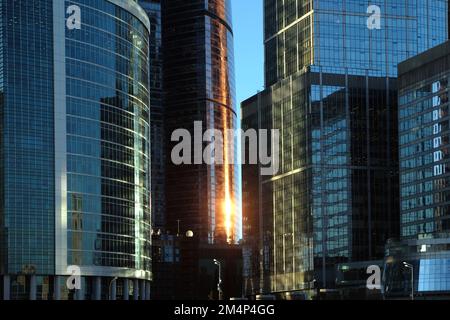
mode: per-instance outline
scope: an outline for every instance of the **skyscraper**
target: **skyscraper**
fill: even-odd
[[[240,237],[241,226],[237,195],[238,185],[237,174],[238,166],[217,164],[211,165],[203,163],[203,159],[192,159],[193,165],[175,165],[170,158],[172,150],[177,143],[171,140],[173,132],[178,129],[187,129],[194,136],[194,121],[201,121],[203,128],[200,135],[207,129],[221,130],[237,128],[237,111],[235,102],[233,40],[230,0],[197,0],[189,1],[175,0],[163,2],[163,18],[164,88],[165,96],[164,101],[166,134],[168,145],[167,176],[167,225],[172,233],[184,233],[190,229],[204,243],[237,243]],[[234,141],[224,142],[226,151],[231,147]],[[203,147],[207,145],[206,141],[202,146],[201,157],[203,156]],[[232,157],[238,158],[235,152]]]
[[[343,1],[338,8],[334,1],[287,1],[265,0],[265,62],[266,98],[249,100],[242,105],[244,109],[256,103],[262,119],[268,118],[267,124],[281,133],[281,171],[278,175],[264,178],[261,184],[263,203],[259,203],[263,228],[261,235],[263,292],[303,291],[312,294],[318,289],[334,288],[336,264],[343,263],[383,259],[385,240],[398,235],[399,213],[398,207],[397,130],[397,102],[396,87],[397,63],[444,41],[447,36],[447,1],[375,1],[370,7],[365,1]],[[256,215],[255,211],[243,214]]]
[[[162,2],[163,76],[166,141],[167,146],[166,179],[166,230],[173,235],[184,237],[188,231],[192,231],[194,246],[188,245],[181,255],[187,266],[183,267],[183,276],[178,282],[180,287],[177,291],[178,297],[195,298],[207,298],[211,291],[216,291],[218,278],[218,269],[213,259],[221,260],[223,277],[229,277],[233,264],[231,256],[235,256],[236,245],[241,238],[242,228],[239,192],[239,168],[237,164],[237,151],[235,139],[224,136],[225,130],[237,128],[237,108],[235,103],[233,37],[230,0],[171,0]],[[201,138],[207,129],[214,129],[223,139],[223,147],[220,151],[224,156],[224,163],[206,163],[203,156],[209,143]],[[180,141],[173,141],[172,134],[179,129],[187,131],[191,136],[190,163],[175,164],[171,156],[173,149]]]
[[[151,106],[150,108],[151,154],[151,191],[152,225],[153,230],[152,235],[152,264],[153,278],[151,290],[152,295],[151,299],[171,299],[173,292],[173,288],[175,269],[175,258],[174,254],[175,250],[172,239],[169,235],[170,240],[165,240],[166,217],[165,178],[166,153],[164,123],[163,92],[163,80],[162,33],[162,23],[161,0],[140,0],[139,3],[148,15],[150,23],[149,46],[150,79],[149,84]]]
[[[447,203],[447,173],[450,169],[448,163],[448,135],[449,126],[447,117],[448,113],[448,68],[446,64],[450,54],[448,42],[404,62],[399,65],[399,133],[400,175],[401,236],[402,240],[417,239],[419,235],[446,233],[450,231],[450,213]]]
[[[260,174],[262,168],[261,164],[249,164],[245,163],[242,167],[242,183],[243,223],[243,271],[244,283],[243,287],[246,295],[255,295],[263,291],[263,288],[269,287],[270,275],[270,256],[273,246],[271,231],[274,227],[272,217],[268,214],[271,210],[272,200],[271,195],[270,185],[262,182],[267,180],[271,176],[264,176]],[[264,91],[248,99],[242,103],[242,130],[259,129],[266,130],[272,128],[272,120],[270,114],[270,110],[272,107],[272,96],[270,91],[264,89]],[[246,161],[251,158],[249,145],[244,141],[241,143],[246,143],[244,152]],[[260,150],[258,144],[258,155]]]
[[[6,0],[0,3],[0,65],[1,70],[0,183],[1,188],[0,235],[0,269],[3,299],[128,299],[131,293],[135,299],[148,299],[151,274],[149,127],[148,45],[150,24],[145,12],[133,1],[111,0],[77,0],[71,1],[47,0],[14,1]],[[81,287],[75,290],[65,281],[71,275],[80,277]]]
[[[450,294],[450,272],[448,268],[450,257],[449,246],[450,242],[449,175],[450,168],[449,155],[449,112],[450,42],[446,42],[399,64],[399,133],[400,211],[401,223],[400,243],[393,243],[387,247],[386,272],[386,296],[408,296],[412,284],[409,280],[405,286],[404,273],[414,272],[414,292],[423,296],[432,295],[441,296]],[[413,270],[405,270],[404,260],[413,265]]]
[[[164,111],[162,103],[162,96],[163,92],[162,81],[162,36],[161,5],[161,0],[140,0],[139,3],[148,15],[150,23],[149,53],[150,67],[150,78],[149,85],[151,105],[150,112],[151,147],[151,190],[152,224],[155,231],[164,229],[166,216],[165,213],[165,155]]]

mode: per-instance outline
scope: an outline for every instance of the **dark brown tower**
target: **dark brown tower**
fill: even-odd
[[[167,229],[173,234],[184,234],[191,229],[203,244],[238,243],[241,232],[241,219],[238,195],[238,167],[233,165],[205,164],[202,157],[204,148],[210,143],[204,143],[201,147],[201,156],[195,160],[194,139],[194,122],[202,122],[202,134],[208,129],[216,129],[223,133],[226,129],[233,129],[237,127],[237,114],[234,93],[233,36],[231,24],[231,8],[228,0],[172,0],[162,2],[163,29],[164,83],[164,94],[166,138],[168,142],[167,155],[167,188],[166,192],[167,206]],[[192,164],[174,165],[171,158],[172,149],[178,142],[170,142],[172,134],[176,129],[185,129],[190,132],[192,139]],[[235,142],[225,138],[223,150],[225,162],[237,162],[237,152],[229,152]]]
[[[220,270],[223,281],[222,289],[225,297],[241,295],[241,251],[238,245],[242,232],[239,191],[240,187],[239,176],[238,156],[235,139],[224,136],[226,130],[238,128],[237,113],[235,101],[233,47],[233,37],[231,21],[231,8],[229,0],[167,0],[162,2],[163,71],[165,122],[167,147],[166,186],[166,230],[172,235],[163,237],[172,237],[174,246],[179,254],[175,259],[174,273],[168,278],[174,283],[172,297],[188,299],[205,299],[218,297],[217,284]],[[172,158],[172,150],[180,141],[171,142],[172,135],[177,129],[187,130],[191,136],[191,162],[180,165],[175,165]],[[222,151],[223,163],[214,162],[207,165],[203,156],[205,149],[212,141],[202,143],[202,137],[207,129],[216,129],[215,139],[219,133],[224,143],[215,152]],[[193,231],[193,238],[186,237],[186,231]],[[214,258],[220,262],[220,268],[214,262]]]

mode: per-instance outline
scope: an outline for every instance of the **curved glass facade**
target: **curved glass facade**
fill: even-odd
[[[171,140],[172,131],[180,128],[187,129],[194,137],[194,121],[202,121],[203,132],[208,129],[217,129],[223,133],[226,129],[236,129],[238,125],[235,98],[233,39],[230,0],[209,0],[181,1],[163,1],[163,16],[164,80],[165,91],[172,93],[165,97],[167,142]],[[237,142],[224,139],[225,165],[213,165],[199,164],[175,166],[168,160],[166,199],[171,199],[167,204],[167,224],[173,233],[177,233],[178,224],[182,235],[188,230],[193,230],[203,243],[237,243],[241,237],[242,227],[239,200],[239,166],[228,163],[237,163],[237,148],[233,147]]]
[[[4,122],[8,128],[2,127],[2,190],[2,204],[5,208],[0,220],[1,252],[7,259],[0,269],[4,290],[3,295],[13,299],[108,299],[112,293],[128,300],[130,293],[136,299],[148,299],[151,274],[151,238],[149,97],[149,36],[150,26],[147,16],[135,1],[106,0],[42,1],[2,1],[2,30],[8,29],[7,35],[2,34],[2,41],[9,40],[2,47],[2,59],[9,59],[2,82],[7,98],[2,101],[9,118]],[[81,274],[81,290],[72,291],[66,285],[67,276],[72,274],[71,266],[79,267]],[[81,10],[80,29],[68,27],[69,7],[75,5]],[[38,29],[28,23],[30,19],[41,22]]]
[[[206,89],[207,111],[206,128],[224,130],[238,128],[237,115],[237,108],[235,100],[234,54],[230,0],[209,0],[208,5],[208,12],[205,23],[206,32],[205,37],[206,57],[207,61],[206,68]],[[237,154],[236,141],[228,141],[224,136],[224,165],[218,165],[214,168],[210,167],[209,178],[209,190],[216,190],[215,194],[211,192],[209,219],[209,240],[213,242],[217,240],[221,242],[225,236],[227,243],[237,243],[242,237],[239,192],[238,188],[239,166],[232,166],[228,163],[236,164]],[[235,157],[234,161],[227,158],[229,156]],[[233,209],[226,209],[229,205]],[[228,150],[233,149],[234,154]]]
[[[150,271],[150,252],[149,149],[148,31],[142,23],[128,12],[108,2],[102,1],[82,1],[68,2],[80,5],[83,15],[82,31],[75,30],[66,32],[67,117],[67,192],[68,264],[121,267]]]

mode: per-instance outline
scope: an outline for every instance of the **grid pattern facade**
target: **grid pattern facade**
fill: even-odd
[[[410,239],[397,243],[389,243],[386,249],[386,256],[384,268],[384,295],[388,298],[405,298],[410,296],[413,287],[415,296],[419,299],[448,299],[450,288],[450,274],[449,270],[450,258],[450,241],[447,233],[433,234],[423,235],[415,239]],[[404,260],[412,265],[413,269],[407,268],[403,265]],[[411,281],[413,274],[413,284]]]
[[[400,178],[401,214],[401,239],[416,239],[423,234],[436,234],[450,231],[450,217],[449,204],[450,198],[449,175],[450,169],[449,150],[450,138],[449,115],[449,102],[448,95],[450,75],[450,53],[447,43],[436,48],[435,52],[439,54],[438,58],[417,68],[413,68],[400,75],[401,85],[399,95]]]
[[[74,30],[66,32],[67,116],[67,164],[68,192],[67,196],[68,264],[128,268],[147,271],[151,271],[151,228],[150,207],[149,116],[148,31],[144,25],[130,13],[106,1],[78,0],[65,3],[79,5],[83,14],[82,31]]]
[[[397,193],[397,123],[396,66],[402,60],[446,40],[447,32],[447,1],[374,1],[381,8],[381,29],[367,28],[368,4],[362,1],[281,1],[265,0],[266,90],[271,96],[268,109],[261,105],[262,117],[268,117],[272,128],[279,129],[281,134],[280,149],[281,171],[276,176],[263,180],[262,218],[269,222],[261,237],[269,239],[262,249],[270,258],[264,265],[262,292],[280,292],[335,287],[335,265],[339,263],[382,259],[386,240],[397,235],[398,222]]]
[[[312,39],[312,7],[313,1],[309,0],[266,0],[264,3],[265,20],[264,18],[265,50],[265,83],[267,87],[301,70],[312,63],[313,52]]]
[[[3,272],[12,274],[31,271],[41,274],[52,274],[54,270],[54,171],[52,166],[54,162],[53,91],[53,39],[52,35],[53,23],[52,0],[40,1],[34,0],[25,2],[11,1],[4,1],[0,4],[1,12],[2,45],[0,49],[2,58],[1,91],[1,167],[1,202],[0,227],[2,259],[0,263]],[[21,288],[19,283],[13,290],[14,294],[20,295]]]
[[[187,129],[194,138],[194,121],[201,121],[203,132],[208,129],[216,129],[223,133],[227,129],[235,129],[237,125],[237,113],[235,99],[234,57],[232,25],[231,20],[231,4],[229,0],[198,0],[192,1],[173,0],[162,2],[163,22],[164,74],[164,97],[167,152],[171,152],[176,143],[170,142],[172,133],[177,129]],[[166,191],[167,227],[172,234],[181,233],[191,230],[200,238],[202,243],[236,243],[240,240],[242,232],[239,192],[239,166],[227,164],[223,165],[187,164],[176,166],[167,158]],[[223,155],[229,154],[237,164],[237,149],[234,141],[224,141]],[[226,206],[231,208],[232,213],[228,222]]]
[[[0,134],[0,270],[3,299],[61,299],[108,298],[109,277],[121,277],[136,280],[129,287],[143,299],[147,295],[147,280],[151,279],[151,246],[149,132],[148,46],[149,32],[145,18],[135,1],[126,3],[113,0],[35,1],[7,1],[0,3],[0,85],[1,89]],[[82,290],[69,292],[65,283],[68,265],[79,265],[82,270]],[[81,29],[71,29],[66,25],[67,7],[77,5],[81,10]],[[119,279],[118,293],[129,296],[123,289],[126,280]]]
[[[377,6],[381,9],[381,29],[371,29],[367,27],[369,15],[367,11],[369,6],[366,2],[358,0],[348,0],[341,2],[333,0],[265,0],[264,4],[265,14],[265,71],[266,87],[295,73],[310,65],[316,65],[335,73],[345,73],[348,68],[350,73],[363,75],[367,72],[371,76],[382,76],[387,75],[395,77],[397,72],[397,63],[437,45],[443,42],[443,32],[447,32],[447,2],[440,0],[428,2],[424,0],[402,1],[373,1],[369,4]]]
[[[162,103],[162,96],[163,92],[162,81],[162,41],[161,0],[142,0],[138,2],[146,12],[150,20],[151,28],[149,42],[150,72],[150,95],[151,105],[150,114],[151,146],[151,163],[152,179],[151,183],[152,197],[151,201],[152,207],[152,224],[155,229],[165,228],[165,157],[166,157],[164,141],[165,136],[164,129],[164,111]]]

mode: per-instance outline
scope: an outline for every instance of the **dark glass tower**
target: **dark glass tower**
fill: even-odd
[[[47,0],[14,1],[6,0],[0,3],[1,116],[0,127],[0,204],[0,266],[2,297],[6,299],[128,299],[131,293],[136,300],[149,298],[151,274],[149,127],[148,44],[150,24],[146,15],[135,1],[105,0],[79,0],[73,1]],[[66,22],[68,7],[74,5],[81,10],[80,29],[69,28]],[[70,265],[80,269],[81,275],[81,290],[69,290],[65,280],[72,273]]]
[[[279,129],[281,134],[280,149],[281,171],[274,177],[262,177],[261,186],[263,202],[259,203],[261,233],[260,235],[262,292],[301,291],[311,295],[319,288],[326,289],[335,287],[336,264],[372,260],[381,260],[384,256],[384,246],[387,239],[398,235],[399,213],[398,207],[397,130],[397,102],[396,87],[397,63],[444,41],[447,36],[447,1],[441,1],[374,1],[381,11],[380,28],[374,28],[366,1],[343,1],[338,8],[335,1],[287,1],[265,0],[265,24],[266,90],[260,99],[249,99],[242,108],[256,108],[260,114],[258,126]],[[255,216],[256,211],[244,212],[244,216]]]
[[[241,250],[237,245],[241,238],[242,229],[239,188],[240,168],[237,164],[237,151],[235,138],[223,137],[223,152],[225,163],[206,164],[202,159],[204,148],[210,144],[206,142],[193,146],[190,151],[193,156],[200,150],[200,157],[192,157],[192,164],[175,165],[171,158],[172,148],[180,142],[171,142],[172,134],[178,129],[189,131],[193,144],[208,129],[216,129],[221,135],[228,129],[237,129],[238,114],[235,102],[233,40],[231,17],[231,6],[229,0],[162,0],[163,83],[164,91],[163,100],[167,150],[166,175],[166,230],[167,234],[160,237],[157,242],[165,252],[178,252],[169,270],[174,271],[171,280],[156,287],[167,288],[173,284],[174,292],[165,295],[175,298],[194,299],[209,299],[218,296],[217,284],[219,276],[219,268],[214,262],[214,258],[219,261],[222,274],[224,297],[241,296]],[[195,131],[195,122],[202,127]],[[158,256],[159,261],[163,264],[165,259]]]
[[[401,240],[411,240],[441,234],[450,234],[450,208],[447,203],[450,199],[449,187],[450,157],[449,150],[450,138],[448,94],[450,70],[447,65],[450,54],[450,43],[448,42],[404,62],[399,65],[399,137],[400,173]]]
[[[235,102],[233,40],[230,2],[226,0],[172,0],[162,2],[163,21],[164,83],[164,97],[166,137],[168,144],[167,152],[169,156],[176,142],[170,142],[172,133],[178,129],[187,129],[194,138],[194,121],[201,121],[203,128],[200,135],[207,129],[216,129],[222,131],[237,128],[237,111]],[[241,237],[241,219],[238,192],[239,185],[238,180],[239,167],[232,165],[206,165],[201,158],[198,164],[175,166],[168,155],[167,164],[167,187],[166,191],[167,207],[167,229],[173,234],[185,234],[187,230],[192,230],[201,243],[208,244],[228,243],[236,244]],[[234,141],[224,141],[224,156],[233,147]],[[237,147],[231,155],[237,164]],[[206,143],[199,147],[207,147]],[[230,164],[232,159],[227,159]]]
[[[150,66],[150,80],[149,85],[151,105],[150,112],[151,147],[151,185],[152,225],[155,230],[160,230],[165,228],[165,220],[166,216],[165,211],[165,155],[164,110],[162,102],[163,85],[162,76],[162,32],[161,9],[161,0],[140,0],[139,3],[148,15],[150,22],[149,54]]]

